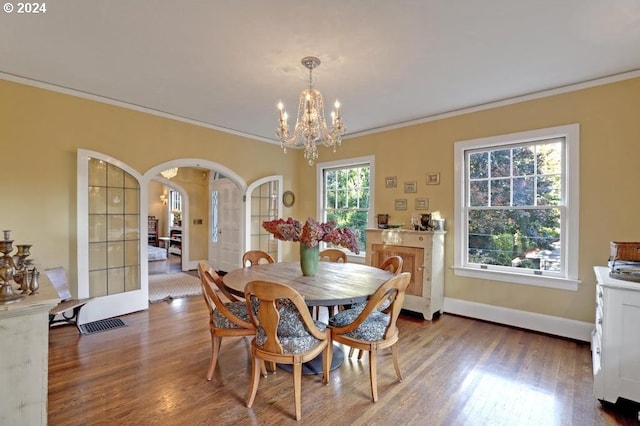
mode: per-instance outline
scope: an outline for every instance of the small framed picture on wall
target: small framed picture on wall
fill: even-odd
[[[417,182],[415,181],[408,181],[404,183],[404,192],[407,193],[416,193],[417,191]]]
[[[397,180],[396,176],[388,176],[390,177],[385,177],[385,188],[396,188],[397,186]]]
[[[429,185],[436,185],[440,184],[440,173],[427,173],[427,177],[426,184]]]
[[[396,199],[394,203],[394,206],[395,210],[407,210],[407,199]]]
[[[415,209],[418,210],[428,210],[429,206],[429,202],[428,198],[416,198],[415,201]]]

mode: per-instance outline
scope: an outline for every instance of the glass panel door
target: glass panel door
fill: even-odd
[[[277,261],[281,261],[281,245],[280,241],[276,239],[262,227],[262,222],[279,218],[282,213],[282,205],[281,201],[282,191],[282,176],[271,176],[259,180],[251,184],[247,190],[247,223],[248,227],[246,233],[247,239],[246,250],[261,250],[267,252]]]
[[[82,311],[81,323],[90,322],[142,310],[148,309],[147,250],[147,205],[140,202],[147,199],[146,189],[141,184],[142,176],[124,163],[101,153],[78,149],[77,218],[78,298],[93,297]]]
[[[88,207],[89,211],[89,297],[95,297],[116,294],[140,289],[140,252],[139,248],[140,234],[140,187],[137,181],[128,173],[116,166],[92,157],[89,161]]]

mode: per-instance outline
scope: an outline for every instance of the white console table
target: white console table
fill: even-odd
[[[388,257],[397,255],[403,258],[403,271],[412,273],[411,281],[405,295],[403,309],[422,314],[426,320],[431,320],[435,313],[442,312],[444,297],[444,238],[446,231],[428,231],[392,230],[396,239],[384,241],[389,233],[379,229],[366,229],[366,264],[373,266],[378,266]]]
[[[41,268],[38,281],[40,285],[39,294],[26,297],[20,301],[7,304],[0,304],[0,425],[24,426],[47,425],[48,361],[49,311],[58,304],[59,300],[57,292]]]
[[[592,352],[594,383],[594,396],[601,401],[615,403],[619,397],[640,403],[640,334],[637,329],[640,322],[640,283],[610,278],[608,267],[594,267],[595,274],[597,279],[596,292],[596,315],[595,328],[592,335]]]

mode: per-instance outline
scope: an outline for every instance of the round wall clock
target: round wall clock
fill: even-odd
[[[295,200],[295,196],[293,192],[291,191],[285,191],[282,196],[282,201],[284,206],[289,207],[290,207],[294,204]]]

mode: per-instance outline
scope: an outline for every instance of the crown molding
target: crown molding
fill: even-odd
[[[343,140],[379,133],[471,113],[518,103],[594,87],[640,77],[640,69],[608,76],[519,96],[441,113],[417,119],[365,130],[359,132],[344,134]],[[12,74],[0,72],[0,78],[6,80],[51,91],[103,103],[182,122],[258,141],[280,145],[276,140],[234,130],[163,111],[150,108],[70,88],[23,77]],[[293,149],[300,149],[298,146]]]

